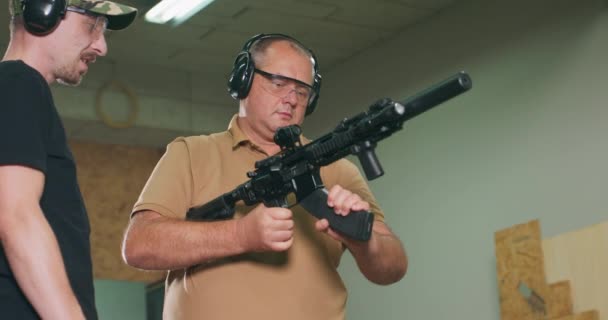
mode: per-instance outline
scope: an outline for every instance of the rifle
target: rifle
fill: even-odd
[[[320,168],[351,154],[357,156],[368,180],[372,180],[382,176],[384,172],[375,152],[377,142],[386,138],[402,128],[404,122],[470,89],[472,85],[470,77],[464,71],[459,73],[425,90],[402,102],[396,102],[388,98],[380,99],[366,111],[341,121],[334,130],[303,146],[300,140],[301,128],[295,125],[280,128],[275,132],[274,141],[281,147],[281,151],[277,154],[255,163],[255,170],[247,173],[249,180],[230,191],[199,207],[191,208],[187,213],[187,220],[214,220],[231,218],[234,214],[235,203],[241,200],[247,205],[252,205],[262,202],[269,207],[288,207],[287,194],[295,193],[297,203],[318,219],[326,218],[332,229],[356,240],[367,241],[371,236],[374,215],[365,211],[354,211],[345,216],[335,214],[332,208],[327,206],[327,193],[320,176]]]

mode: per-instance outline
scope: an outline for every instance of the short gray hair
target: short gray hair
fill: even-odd
[[[263,38],[255,42],[251,47],[249,51],[253,60],[256,66],[260,64],[264,56],[267,49],[274,43],[283,41],[288,42],[291,47],[304,56],[308,57],[312,60],[314,58],[310,50],[302,45],[302,44],[292,39],[286,37],[276,36],[271,36],[273,37]]]

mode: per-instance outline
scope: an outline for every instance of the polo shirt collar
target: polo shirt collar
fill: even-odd
[[[257,149],[261,149],[250,140],[238,125],[238,114],[235,114],[232,118],[228,126],[228,131],[231,135],[232,139],[232,148],[233,150],[244,144],[249,144]],[[301,134],[300,138],[303,144],[307,144],[312,142]]]
[[[238,114],[235,114],[232,118],[228,126],[228,131],[231,135],[232,139],[232,148],[234,149],[243,144],[247,142],[252,143],[250,140],[241,129],[238,124]]]

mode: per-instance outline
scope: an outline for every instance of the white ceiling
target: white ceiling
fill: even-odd
[[[126,32],[111,33],[108,37],[112,44],[112,49],[106,59],[124,62],[162,66],[192,72],[203,71],[211,76],[228,73],[232,66],[232,60],[247,38],[258,33],[283,33],[291,35],[311,47],[321,62],[324,71],[331,69],[334,65],[345,61],[355,54],[387,39],[406,28],[434,14],[452,4],[456,0],[317,0],[307,1],[285,0],[217,0],[182,25],[175,27],[151,24],[144,21],[144,13],[156,2],[152,0],[126,1],[141,9],[136,23]]]
[[[158,1],[152,0],[126,0],[122,2],[139,7],[140,13],[136,22],[127,32],[110,33],[107,40],[113,44],[107,58],[119,62],[136,62],[140,64],[157,65],[194,72],[204,69],[206,73],[224,73],[230,69],[235,51],[241,48],[245,39],[257,33],[283,33],[291,35],[311,47],[322,62],[325,71],[355,54],[389,38],[393,35],[453,4],[455,0],[257,0],[217,0],[180,26],[174,27],[147,23],[143,18],[145,12]],[[8,42],[8,30],[0,33],[0,43],[4,48]],[[0,24],[6,27],[8,23],[8,14],[0,14]]]
[[[200,83],[217,83],[221,87],[232,67],[234,58],[247,39],[256,33],[283,33],[295,37],[313,50],[320,62],[320,68],[324,74],[337,65],[345,62],[358,53],[379,44],[399,34],[407,28],[432,16],[454,4],[456,0],[255,0],[217,0],[180,26],[174,27],[149,23],[144,20],[144,13],[159,0],[123,0],[123,2],[141,9],[136,22],[125,32],[108,32],[107,40],[111,49],[103,60],[106,66],[117,64],[128,64],[137,66],[137,70],[174,70],[182,74],[189,74]],[[153,134],[155,128],[145,128],[144,134],[137,129],[117,131],[104,126],[101,122],[80,121],[76,119],[65,119],[66,127],[71,138],[104,142],[121,141],[144,145],[164,145],[176,132],[169,130],[158,130],[158,134]],[[152,76],[149,82],[143,83],[147,90],[138,89],[144,94],[149,90],[158,91],[158,86],[179,86],[181,82],[172,84],[166,79],[157,79]],[[230,101],[222,87],[216,98],[211,94],[205,93],[207,101]],[[0,33],[0,47],[4,50],[8,41],[8,27]],[[0,14],[0,25],[8,26],[8,14]],[[90,75],[84,85],[90,88],[98,86]],[[103,74],[104,70],[97,69],[96,73]],[[129,73],[120,76],[130,78]]]

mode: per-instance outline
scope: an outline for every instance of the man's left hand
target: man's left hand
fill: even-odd
[[[369,203],[365,201],[358,195],[335,184],[329,191],[327,205],[333,208],[335,213],[339,215],[346,216],[352,211],[369,211],[370,207]],[[349,239],[337,233],[330,228],[329,223],[326,219],[320,219],[315,226],[318,231],[327,233],[329,235],[333,238],[344,243],[355,241],[356,240]]]

